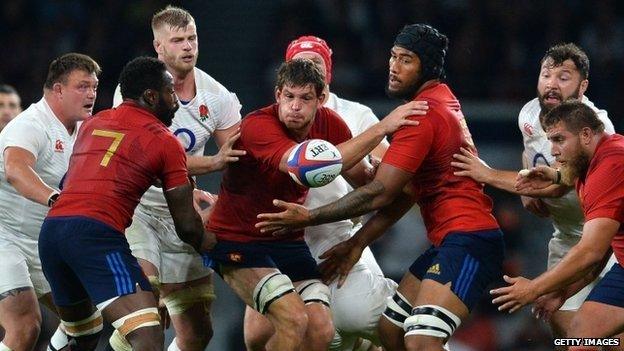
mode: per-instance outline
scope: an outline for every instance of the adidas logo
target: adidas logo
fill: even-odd
[[[433,265],[427,270],[427,274],[428,273],[439,275],[441,273],[439,264],[437,263]]]

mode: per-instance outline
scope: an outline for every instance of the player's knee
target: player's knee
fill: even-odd
[[[408,351],[424,351],[439,350],[443,350],[444,343],[443,339],[435,337],[420,335],[411,335],[406,337],[404,341],[405,345],[405,349]]]
[[[379,339],[384,348],[388,350],[404,350],[404,332],[402,328],[400,328],[388,320],[385,316],[381,316],[380,321],[378,327],[378,331]]]
[[[326,313],[312,314],[308,314],[308,321],[307,325],[306,334],[307,339],[312,340],[320,344],[325,345],[329,345],[332,340],[334,339],[335,329],[328,311]]]
[[[5,340],[17,340],[21,346],[23,343],[24,345],[32,343],[37,339],[41,329],[42,318],[39,309],[29,311],[16,315],[6,320],[3,326],[5,330]]]
[[[138,351],[142,351],[163,350],[164,346],[164,336],[160,326],[156,325],[157,326],[144,327],[134,330],[129,333],[125,336],[128,341],[132,346],[132,350]]]
[[[288,335],[289,339],[302,341],[305,335],[308,325],[308,316],[304,309],[294,308],[285,313],[276,316],[277,321],[274,325],[276,332],[283,335]]]

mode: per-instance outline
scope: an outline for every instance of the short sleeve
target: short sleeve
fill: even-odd
[[[115,89],[113,98],[113,102],[112,107],[114,108],[119,106],[123,101],[123,100],[120,89],[120,85],[118,84]]]
[[[434,128],[431,122],[431,118],[423,117],[414,117],[413,120],[417,120],[421,123],[416,126],[404,126],[394,133],[391,143],[381,162],[390,165],[411,173],[416,173],[432,146],[434,137]]]
[[[19,147],[28,151],[37,159],[39,155],[44,149],[46,147],[48,138],[43,130],[33,125],[32,121],[23,116],[19,116],[4,128],[0,142],[0,148],[2,153],[7,147]]]
[[[182,147],[179,142],[175,137],[171,136],[171,137],[166,138],[162,145],[161,153],[162,157],[162,166],[160,178],[163,184],[163,189],[168,190],[189,183],[186,161],[186,155]]]
[[[584,186],[584,193],[582,197],[582,203],[585,213],[586,221],[597,218],[609,218],[624,223],[624,154],[619,154],[618,157],[610,157],[601,159],[598,167],[588,176],[586,184]]]
[[[227,129],[231,127],[240,121],[241,121],[241,113],[240,115],[241,105],[239,100],[235,94],[228,91],[225,91],[220,94],[218,101],[219,101],[219,108],[215,117],[217,121],[216,129],[219,130]]]
[[[240,138],[243,149],[247,151],[253,158],[275,169],[278,169],[283,156],[290,148],[296,144],[294,141],[287,137],[277,121],[269,118],[257,117],[247,117],[241,128],[241,136]]]
[[[610,135],[615,134],[615,131],[614,126],[612,122],[609,118],[608,116],[608,112],[605,110],[596,110],[597,115],[599,119],[603,122],[605,128],[605,132]]]

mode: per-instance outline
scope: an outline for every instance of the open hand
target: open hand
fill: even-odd
[[[520,192],[528,192],[543,189],[553,184],[557,176],[556,174],[557,170],[553,168],[545,166],[538,166],[528,170],[523,170],[518,173],[515,186],[516,190]]]
[[[415,126],[420,123],[417,121],[408,119],[409,116],[426,115],[428,108],[428,103],[425,101],[411,101],[402,105],[401,105],[396,108],[380,121],[379,125],[383,128],[385,135],[391,134],[401,127],[407,125],[411,125]]]
[[[328,284],[338,278],[338,288],[342,287],[346,279],[348,274],[352,268],[359,260],[363,250],[358,246],[353,244],[349,239],[334,246],[320,255],[319,258],[326,260],[319,264],[319,268],[324,282]]]
[[[228,137],[226,141],[221,147],[218,152],[214,157],[215,164],[214,169],[216,171],[225,169],[228,163],[235,162],[239,161],[239,157],[245,155],[246,151],[242,150],[234,149],[233,148],[234,143],[241,137],[240,129]]]
[[[459,171],[455,171],[453,175],[460,176],[466,176],[471,178],[480,183],[489,183],[492,169],[482,160],[467,149],[463,147],[460,150],[460,154],[454,154],[453,157],[456,161],[450,163],[455,168],[461,169]]]
[[[540,296],[535,302],[532,311],[533,315],[538,319],[542,319],[548,322],[554,313],[559,310],[566,300],[565,295],[563,291],[556,291],[551,293]]]
[[[273,205],[284,210],[283,212],[275,213],[265,213],[257,215],[257,218],[262,221],[255,224],[255,227],[260,229],[262,233],[270,232],[277,236],[283,235],[288,233],[293,229],[298,229],[307,226],[310,222],[310,214],[308,209],[296,203],[290,203],[279,200],[273,200]]]
[[[491,290],[489,294],[496,296],[491,303],[500,305],[498,308],[499,311],[509,310],[509,313],[513,313],[523,306],[532,302],[538,297],[535,292],[535,288],[531,283],[532,281],[523,277],[511,277],[504,275],[503,277],[505,281],[512,285],[496,289]]]

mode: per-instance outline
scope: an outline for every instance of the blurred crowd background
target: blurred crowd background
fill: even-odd
[[[323,37],[333,49],[334,68],[332,90],[343,97],[370,105],[380,118],[400,103],[384,97],[389,51],[398,30],[405,24],[423,22],[431,24],[450,37],[450,46],[446,62],[447,80],[461,102],[470,128],[481,155],[491,166],[519,170],[522,139],[517,126],[517,114],[524,103],[535,97],[539,62],[548,46],[561,42],[575,42],[587,52],[591,62],[588,95],[597,106],[607,110],[618,132],[624,127],[623,106],[618,98],[624,89],[624,4],[615,0],[584,1],[580,0],[518,1],[481,0],[315,0],[204,0],[186,1],[128,0],[87,1],[75,0],[2,0],[0,7],[0,82],[12,85],[21,93],[23,108],[39,99],[49,62],[63,53],[74,51],[90,55],[103,66],[95,111],[110,107],[119,72],[126,62],[139,55],[153,55],[150,21],[153,13],[170,3],[188,9],[196,19],[200,44],[199,66],[239,96],[243,114],[272,103],[275,69],[281,63],[287,43],[301,35],[312,34]],[[485,298],[471,318],[453,337],[453,350],[477,351],[552,350],[552,342],[544,323],[533,320],[527,308],[513,315],[501,314]],[[545,269],[548,243],[552,228],[548,220],[537,218],[524,210],[518,198],[487,189],[495,201],[495,213],[506,233],[507,249],[506,272],[533,277]],[[387,276],[397,279],[427,245],[419,212],[415,209],[373,247]],[[242,304],[217,278],[218,296],[213,311],[215,335],[208,350],[242,350]],[[219,174],[200,178],[201,187],[218,192]]]

